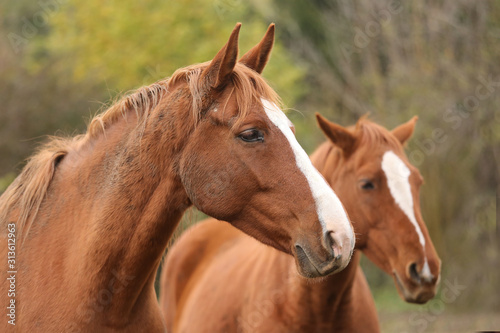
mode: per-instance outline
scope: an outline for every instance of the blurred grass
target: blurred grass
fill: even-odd
[[[500,317],[498,313],[478,312],[462,312],[454,313],[446,309],[437,315],[430,313],[404,311],[396,312],[379,310],[379,315],[381,332],[408,333],[453,333],[488,332],[500,332]]]

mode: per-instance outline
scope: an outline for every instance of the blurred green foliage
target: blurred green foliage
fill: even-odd
[[[442,280],[455,278],[468,287],[455,303],[446,305],[448,310],[500,311],[500,265],[498,208],[500,187],[500,5],[498,1],[449,0],[433,1],[399,1],[253,0],[246,2],[239,0],[129,1],[66,1],[47,10],[47,24],[40,24],[32,36],[25,36],[26,21],[32,22],[43,9],[39,2],[21,1],[0,3],[0,11],[4,15],[0,31],[0,157],[0,191],[36,145],[32,139],[44,135],[83,129],[82,117],[88,117],[101,107],[95,102],[114,98],[117,93],[151,83],[170,74],[179,67],[209,60],[225,42],[236,21],[243,22],[240,39],[242,53],[258,42],[270,21],[277,24],[277,44],[264,75],[290,108],[289,114],[296,126],[298,139],[310,153],[324,138],[315,125],[313,113],[318,112],[343,125],[353,124],[365,112],[385,127],[392,128],[416,115],[420,117],[415,133],[407,149],[410,160],[419,167],[425,179],[421,199],[423,214],[436,247],[443,261]],[[364,260],[363,265],[380,308],[397,309],[404,303],[397,297],[392,279]],[[17,46],[12,46],[11,32],[25,39]],[[182,229],[193,222],[197,217],[184,220]]]
[[[80,1],[69,0],[64,8],[54,13],[51,22],[53,32],[40,40],[34,54],[55,54],[64,55],[67,60],[60,63],[61,67],[72,71],[76,80],[91,76],[98,80],[105,80],[109,86],[120,91],[138,87],[169,76],[177,69],[195,63],[211,60],[226,41],[236,22],[243,21],[240,37],[240,49],[243,54],[260,40],[266,30],[268,24],[254,14],[245,1],[237,2],[237,6],[221,3],[219,7],[210,2],[198,0],[174,1],[149,1],[139,2],[131,0],[86,1],[84,6]],[[266,69],[266,76],[272,83],[275,88],[282,92],[286,101],[293,104],[304,93],[299,84],[304,70],[292,63],[290,55],[278,42],[272,56],[273,60]],[[39,65],[39,59],[35,58],[35,66]]]
[[[3,193],[13,180],[15,179],[16,175],[14,172],[10,172],[0,177],[0,193]]]

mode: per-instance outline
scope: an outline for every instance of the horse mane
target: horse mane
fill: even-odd
[[[26,233],[24,229],[30,216],[35,217],[48,191],[48,189],[54,176],[57,165],[60,161],[68,152],[73,141],[59,138],[52,138],[49,142],[39,148],[37,152],[30,158],[20,174],[7,189],[0,198],[0,225],[16,222],[16,229],[20,236]],[[13,213],[18,216],[11,216]]]
[[[128,111],[135,111],[138,124],[142,123],[147,117],[150,111],[156,107],[161,99],[168,89],[168,79],[156,82],[148,86],[142,87],[129,94],[124,96],[114,103],[105,111],[93,117],[88,126],[86,135],[90,138],[94,138],[101,134],[105,133],[105,129],[114,123],[122,117],[125,117]]]
[[[90,121],[85,134],[70,138],[56,137],[49,137],[48,141],[40,146],[28,160],[21,173],[7,189],[0,198],[0,225],[16,222],[17,232],[21,235],[27,235],[32,222],[36,217],[43,201],[46,196],[51,183],[54,177],[57,165],[69,152],[81,145],[83,141],[93,139],[105,133],[106,128],[117,121],[120,116],[126,117],[126,112],[131,110],[135,111],[139,125],[146,118],[150,111],[156,106],[166,90],[165,82],[160,81],[148,86],[139,88],[134,92],[123,97],[103,112],[98,114]],[[18,212],[13,216],[14,211]]]
[[[135,111],[137,118],[137,126],[145,127],[148,116],[168,91],[168,87],[180,82],[187,83],[192,96],[191,106],[194,125],[198,123],[202,115],[201,107],[206,96],[207,84],[201,80],[202,71],[210,62],[180,68],[171,77],[141,88],[121,98],[107,109],[93,117],[88,126],[85,134],[76,136],[71,138],[49,137],[48,142],[40,146],[35,153],[28,160],[21,173],[0,197],[0,225],[16,222],[17,232],[21,235],[27,235],[31,225],[35,219],[47,194],[55,174],[57,165],[70,151],[75,149],[87,140],[91,140],[105,133],[106,129],[122,117],[126,117],[127,112]],[[255,103],[261,104],[261,97],[281,106],[281,101],[275,92],[259,74],[241,64],[236,64],[231,79],[233,86],[232,94],[235,94],[238,105],[238,118],[242,120],[251,110]]]

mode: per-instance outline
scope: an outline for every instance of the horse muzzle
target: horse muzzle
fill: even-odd
[[[353,253],[354,246],[354,242],[347,237],[343,237],[331,232],[327,232],[323,238],[318,251],[314,252],[311,248],[303,243],[297,242],[295,245],[294,252],[299,273],[303,276],[310,278],[326,276],[330,274],[337,273],[344,269],[349,263]]]
[[[420,278],[416,275],[410,271],[410,275],[409,278],[401,278],[399,274],[395,270],[393,274],[396,285],[399,293],[402,299],[409,303],[423,304],[427,302],[433,298],[436,294],[437,286],[439,283],[439,277],[434,277],[431,279],[424,279]]]

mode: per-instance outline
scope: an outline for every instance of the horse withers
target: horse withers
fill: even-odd
[[[121,100],[92,120],[85,135],[67,139],[53,139],[31,158],[22,172],[0,198],[1,254],[7,259],[7,242],[16,242],[9,250],[16,256],[11,269],[1,269],[0,278],[5,282],[7,271],[14,271],[14,293],[7,293],[12,284],[2,283],[0,299],[5,306],[13,302],[13,326],[4,319],[0,325],[0,332],[15,327],[21,332],[49,332],[164,331],[164,325],[153,286],[155,274],[168,241],[185,210],[192,205],[209,215],[228,222],[264,243],[293,255],[300,273],[306,276],[320,276],[343,269],[351,257],[354,241],[352,227],[339,200],[310,162],[293,135],[289,121],[279,108],[279,98],[260,75],[266,64],[274,41],[274,25],[270,26],[263,40],[238,61],[238,23],[226,44],[211,61],[177,70],[170,78],[142,88]],[[195,258],[202,253],[192,253]]]
[[[310,281],[296,274],[291,256],[262,245],[234,228],[211,219],[203,222],[186,231],[168,252],[162,272],[160,288],[160,302],[170,332],[376,332],[380,330],[374,301],[364,275],[359,265],[360,251],[393,278],[399,294],[407,302],[424,303],[434,296],[439,278],[441,262],[436,253],[420,211],[419,191],[423,180],[420,173],[406,158],[403,146],[413,133],[416,118],[390,131],[365,118],[360,119],[354,127],[345,128],[317,115],[318,124],[329,140],[321,145],[311,156],[313,163],[340,197],[353,222],[357,249],[350,264],[340,273]],[[192,253],[203,253],[195,257]]]

